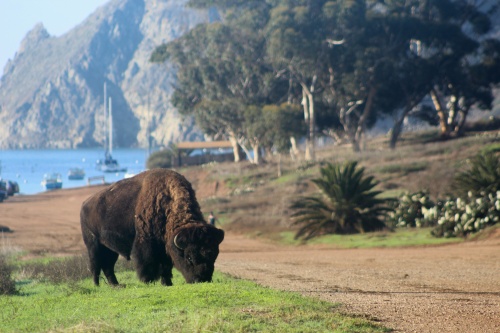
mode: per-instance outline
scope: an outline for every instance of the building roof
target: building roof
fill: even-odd
[[[204,141],[202,142],[179,142],[177,145],[177,149],[209,149],[228,148],[232,148],[232,145],[230,141]]]

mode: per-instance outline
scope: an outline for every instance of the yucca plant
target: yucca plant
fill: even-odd
[[[361,233],[383,229],[385,225],[382,218],[391,210],[389,203],[392,199],[383,199],[376,197],[382,192],[373,190],[378,183],[372,176],[364,177],[364,167],[358,167],[357,162],[353,161],[344,165],[328,164],[320,169],[321,177],[312,180],[322,193],[323,198],[316,196],[300,197],[289,207],[295,212],[291,215],[293,224],[300,227],[295,236],[296,239],[300,238],[307,240],[320,235],[334,233],[342,234]]]
[[[470,167],[469,169],[458,174],[454,179],[452,187],[458,197],[466,198],[469,194],[470,191],[472,196],[481,196],[490,193],[495,193],[500,190],[500,158],[493,152],[487,152],[476,155],[470,162]]]

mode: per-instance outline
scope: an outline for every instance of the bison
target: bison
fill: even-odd
[[[209,224],[205,221],[191,185],[182,175],[171,170],[163,169],[153,169],[117,182],[88,198],[82,205],[80,217],[83,239],[88,251],[91,271],[95,285],[99,286],[99,277],[102,270],[110,285],[119,285],[113,269],[120,254],[127,259],[133,258],[138,277],[145,283],[153,282],[161,278],[161,284],[168,286],[172,286],[172,270],[174,266],[181,272],[187,283],[210,282],[213,274],[215,261],[219,253],[219,244],[223,241],[224,231]]]

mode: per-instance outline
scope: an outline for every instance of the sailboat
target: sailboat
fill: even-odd
[[[108,141],[107,139],[108,146],[105,152],[105,158],[101,160],[98,160],[96,166],[97,170],[110,173],[125,172],[127,171],[127,168],[120,166],[117,160],[112,157],[112,152],[113,140],[112,142],[113,134],[112,106],[111,98],[109,98],[109,114],[106,105],[106,83],[104,86],[104,110],[105,118],[107,114],[108,122]]]

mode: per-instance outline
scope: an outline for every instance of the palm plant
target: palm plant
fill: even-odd
[[[456,175],[452,187],[458,197],[466,198],[470,191],[473,196],[475,196],[490,193],[495,193],[500,190],[500,158],[493,152],[479,153],[471,160],[471,164],[469,169]]]
[[[382,192],[373,190],[378,183],[372,176],[364,177],[364,167],[357,167],[357,161],[347,162],[344,166],[333,164],[328,164],[320,169],[321,177],[312,180],[322,193],[324,198],[314,196],[302,197],[291,204],[290,208],[295,211],[292,215],[292,224],[300,227],[295,236],[296,239],[301,238],[305,240],[324,234],[337,233],[341,234],[360,233],[383,229],[385,225],[382,219],[388,211],[392,211],[388,204],[393,200],[388,198],[382,199],[376,197]]]

